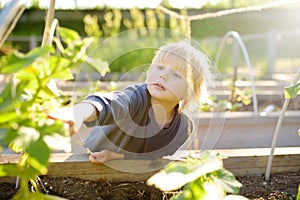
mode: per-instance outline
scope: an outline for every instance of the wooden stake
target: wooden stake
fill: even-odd
[[[47,11],[47,14],[45,20],[45,26],[43,35],[42,46],[43,46],[48,43],[48,38],[50,37],[50,33],[51,25],[53,21],[54,17],[55,5],[55,0],[51,0],[49,8]]]

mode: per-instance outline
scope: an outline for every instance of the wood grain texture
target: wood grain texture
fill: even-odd
[[[149,177],[157,172],[164,166],[172,160],[167,159],[151,160],[116,160],[110,161],[105,164],[91,164],[88,159],[88,154],[56,153],[51,155],[50,162],[48,169],[48,176],[68,176],[97,181],[97,180],[118,181],[138,181],[147,180]],[[266,169],[270,150],[269,148],[257,148],[255,149],[234,149],[212,150],[213,154],[217,152],[227,157],[223,160],[224,168],[232,172],[235,176],[252,175],[263,175]],[[294,147],[284,147],[275,149],[272,166],[272,173],[288,171],[295,171],[300,169],[300,148]],[[4,165],[13,163],[16,164],[20,156],[16,154],[0,154],[0,164]],[[0,178],[0,182],[8,181],[8,177]],[[196,154],[200,152],[196,151],[192,152]]]

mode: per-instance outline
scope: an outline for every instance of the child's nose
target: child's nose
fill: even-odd
[[[169,80],[168,79],[166,75],[160,75],[160,78],[164,80],[165,81]]]

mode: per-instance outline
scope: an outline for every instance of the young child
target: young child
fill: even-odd
[[[207,57],[188,43],[181,40],[181,42],[173,43],[162,46],[154,57],[147,73],[147,77],[145,83],[128,86],[121,92],[117,91],[108,94],[90,95],[83,101],[71,107],[59,109],[60,115],[56,112],[48,113],[50,117],[63,120],[69,123],[70,127],[70,133],[74,134],[84,123],[88,126],[95,126],[84,143],[92,152],[89,158],[92,163],[102,163],[108,160],[117,159],[154,159],[173,154],[188,140],[189,130],[193,127],[192,122],[184,111],[191,101],[199,101],[201,96],[201,89],[203,85],[212,85],[212,80],[210,69],[210,63]]]

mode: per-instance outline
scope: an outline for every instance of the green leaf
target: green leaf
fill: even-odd
[[[193,160],[195,164],[191,165],[190,163],[186,162],[182,163],[182,162],[177,164],[176,162],[175,162],[169,166],[167,170],[164,169],[154,175],[147,180],[147,184],[151,185],[155,185],[158,188],[164,191],[166,191],[175,190],[180,188],[186,184],[191,182],[204,175],[220,169],[224,166],[222,160],[215,158],[207,158],[204,163],[201,159],[193,159]],[[189,168],[188,165],[193,167]],[[173,170],[175,171],[170,171]]]
[[[0,113],[0,124],[1,124],[7,123],[11,121],[16,121],[16,120],[18,117],[17,113],[15,111],[13,112],[5,112],[5,115],[1,115]]]
[[[235,194],[238,194],[239,192],[239,190],[242,185],[241,183],[237,181],[232,173],[227,170],[223,168],[217,171],[211,174],[213,174],[212,178],[213,177],[214,182],[222,188],[227,192]]]
[[[164,169],[166,173],[176,172],[180,172],[181,173],[186,174],[190,172],[188,165],[186,162],[170,162]]]
[[[299,89],[300,83],[299,81],[298,83],[290,86],[288,86],[284,88],[284,93],[286,99],[287,97],[287,99],[296,97]]]
[[[42,47],[33,49],[33,50],[26,54],[19,53],[15,53],[9,58],[7,63],[2,67],[0,68],[0,72],[6,74],[16,73],[16,72],[25,67],[27,67],[36,61],[40,57],[45,55],[51,51],[51,46],[44,46]]]
[[[19,169],[17,165],[15,164],[1,164],[0,167],[0,177],[11,176],[18,176],[19,174]]]
[[[6,137],[13,137],[13,140],[10,138],[10,142],[9,146],[13,151],[18,152],[24,151],[24,149],[28,148],[32,143],[38,139],[39,135],[38,131],[34,128],[31,127],[24,124],[23,123],[25,122],[18,121],[18,129],[16,130],[11,129],[8,133]]]
[[[74,77],[72,73],[71,73],[69,69],[66,68],[66,69],[61,70],[54,73],[52,76],[54,79],[66,80],[70,80],[74,79]]]
[[[206,192],[203,187],[203,182],[199,179],[198,179],[194,181],[185,185],[182,191],[177,195],[171,198],[171,200],[191,200],[202,199],[205,197],[206,193]]]
[[[1,129],[1,134],[3,134],[3,141],[6,146],[10,144],[9,143],[15,139],[18,135],[16,131],[17,130],[15,130],[11,128],[7,128],[5,129]]]
[[[202,183],[200,179],[196,179],[196,180],[190,183],[190,189],[192,193],[192,197],[194,197],[191,199],[202,199],[206,194],[206,192],[203,187],[203,181]]]
[[[23,178],[30,179],[34,178],[38,175],[38,171],[29,166],[18,166],[17,164],[13,163],[8,163],[6,164],[1,164],[0,167],[0,177],[11,176],[19,176]]]
[[[20,93],[24,91],[23,90],[26,84],[26,82],[21,82],[23,83],[20,83],[16,86],[11,83],[7,83],[6,87],[4,89],[0,95],[0,115],[4,117],[5,114],[8,113],[15,112],[16,110],[20,105],[21,104],[19,100]]]
[[[32,71],[28,70],[21,70],[23,71],[19,71],[16,76],[17,79],[21,81],[28,81],[28,80],[32,82],[32,84],[36,84],[36,88],[38,86],[37,83],[37,79],[35,75]]]
[[[19,71],[16,75],[15,78],[19,80],[19,83],[17,89],[20,98],[18,98],[18,101],[23,104],[23,102],[27,102],[32,100],[33,96],[35,96],[35,95],[37,91],[40,86],[40,83],[37,76],[32,72],[25,70],[21,70],[23,71]]]
[[[3,148],[3,146],[7,147],[8,145],[6,141],[5,142],[5,138],[7,133],[7,129],[1,128],[0,129],[0,155],[3,150],[2,146]]]
[[[51,72],[52,73],[47,75],[52,77],[51,78],[55,79],[66,80],[74,79],[74,77],[70,70],[69,66],[70,62],[68,59],[66,59],[54,56],[50,56],[48,59],[48,64],[51,71]]]
[[[47,84],[43,84],[43,86],[39,91],[39,92],[38,96],[41,101],[37,101],[37,103],[46,104],[47,104],[47,100],[54,99],[55,99],[61,95],[61,90],[58,89],[56,83],[54,79],[52,79],[48,81],[44,81],[49,83]],[[48,78],[46,79],[48,80]]]
[[[54,98],[55,98],[59,97],[55,95],[49,88],[45,87],[42,91],[41,89],[38,96],[40,98],[41,102],[42,102],[49,99]]]
[[[69,46],[70,44],[74,42],[74,40],[80,40],[81,38],[79,34],[75,31],[74,30],[63,27],[59,27],[58,30],[58,32],[63,41]]]
[[[47,172],[48,158],[49,160],[50,154],[50,150],[44,141],[40,138],[37,140],[32,142],[26,150],[29,156],[29,164],[36,169],[42,174],[46,174]]]

